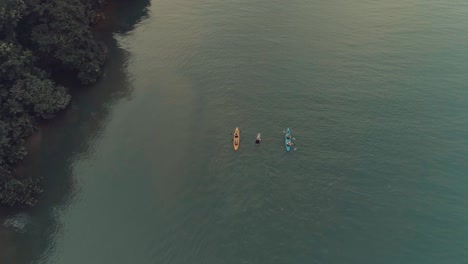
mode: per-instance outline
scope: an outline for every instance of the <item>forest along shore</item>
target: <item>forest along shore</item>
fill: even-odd
[[[107,49],[103,42],[96,40],[93,34],[93,28],[104,19],[103,11],[107,1],[103,0],[51,0],[47,1],[29,0],[18,1],[0,1],[0,203],[9,206],[32,206],[37,203],[38,194],[42,192],[40,185],[42,175],[26,178],[15,173],[15,167],[27,154],[25,143],[27,138],[35,132],[39,121],[52,118],[60,111],[66,108],[71,99],[68,88],[61,85],[56,76],[65,74],[83,86],[94,84],[99,78],[106,59]]]

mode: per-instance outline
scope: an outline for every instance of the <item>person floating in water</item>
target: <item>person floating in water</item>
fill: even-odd
[[[255,142],[257,143],[255,144],[260,144],[261,140],[261,136],[260,138],[261,134],[259,133],[258,132]]]

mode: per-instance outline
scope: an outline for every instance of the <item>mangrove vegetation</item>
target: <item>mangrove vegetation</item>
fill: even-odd
[[[73,77],[83,85],[90,85],[99,78],[106,56],[106,48],[104,44],[93,37],[92,27],[101,16],[101,12],[104,2],[99,0],[1,0],[0,5],[0,203],[11,206],[34,205],[37,201],[37,194],[41,192],[40,178],[26,178],[15,174],[14,166],[24,158],[27,153],[24,142],[35,131],[40,120],[52,118],[56,113],[66,108],[71,99],[67,89],[56,82],[54,76],[65,73]]]

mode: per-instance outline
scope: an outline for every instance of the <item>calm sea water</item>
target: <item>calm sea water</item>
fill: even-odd
[[[112,36],[100,30],[111,48],[111,57],[100,82],[94,87],[77,92],[69,110],[43,128],[33,139],[33,151],[21,170],[26,174],[43,175],[46,179],[42,202],[32,210],[9,216],[0,233],[4,263],[62,264],[195,263],[205,264],[290,263],[467,263],[468,253],[468,2],[459,0],[444,2],[438,1],[252,0],[159,0],[146,3],[122,4],[114,7],[116,28]],[[286,127],[291,127],[297,150],[285,153],[282,137]],[[231,134],[237,125],[241,130],[241,145],[238,152],[233,152]],[[262,133],[263,141],[260,146],[253,145],[257,131]]]

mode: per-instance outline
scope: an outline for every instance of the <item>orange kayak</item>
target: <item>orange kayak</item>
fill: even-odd
[[[236,127],[234,134],[233,140],[233,144],[234,150],[238,150],[240,142],[240,132],[238,128]]]

